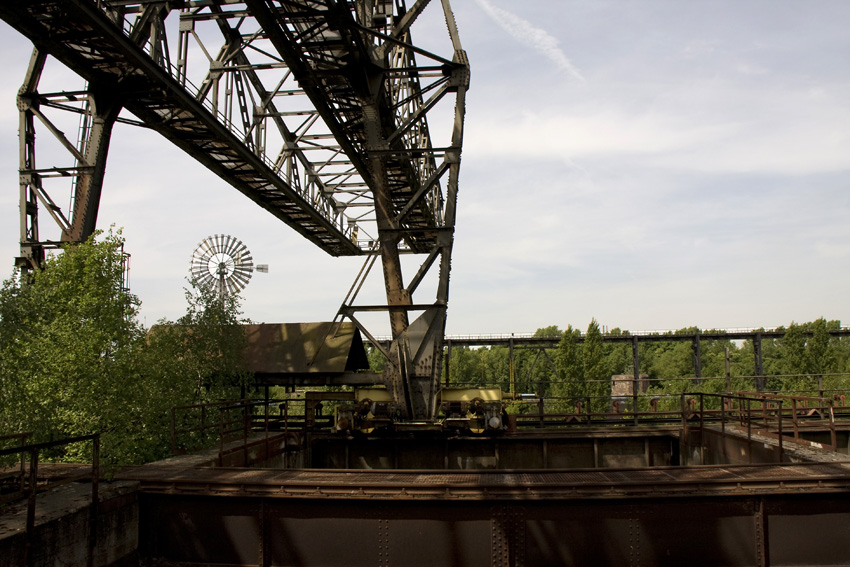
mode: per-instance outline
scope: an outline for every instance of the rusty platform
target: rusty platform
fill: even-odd
[[[214,497],[236,496],[240,497],[385,500],[534,500],[538,499],[565,500],[694,496],[725,496],[850,492],[850,462],[792,464],[642,468],[638,469],[606,469],[551,470],[510,472],[407,470],[402,471],[245,469],[241,468],[189,468],[177,466],[134,467],[123,470],[121,479],[139,481],[145,493],[194,495]]]
[[[396,471],[229,469],[171,466],[141,467],[125,470],[123,477],[141,482],[140,554],[163,565],[366,566],[678,565],[844,565],[850,557],[850,538],[845,537],[850,519],[850,462],[821,463],[553,471]]]

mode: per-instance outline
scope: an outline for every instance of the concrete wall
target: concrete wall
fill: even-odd
[[[90,484],[70,484],[37,496],[36,518],[30,564],[34,567],[83,567],[88,565],[91,524]],[[98,567],[119,567],[138,565],[139,508],[136,483],[123,482],[110,485],[103,482],[97,514],[95,546],[93,550],[93,566]],[[18,567],[25,565],[26,535],[26,501],[4,509],[0,531],[0,567]]]

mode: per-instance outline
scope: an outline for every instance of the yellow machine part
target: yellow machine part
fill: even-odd
[[[500,388],[446,388],[441,391],[440,396],[441,402],[469,402],[477,398],[485,402],[503,401],[503,394]]]
[[[476,398],[486,402],[503,401],[503,391],[499,388],[445,388],[440,393],[439,402],[470,402]],[[374,402],[389,402],[393,401],[392,397],[385,387],[372,387],[370,388],[359,388],[355,390],[355,399],[357,402],[368,399]]]

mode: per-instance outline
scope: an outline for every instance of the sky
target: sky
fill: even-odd
[[[850,33],[850,4],[844,0],[641,0],[527,0],[454,0],[453,7],[472,72],[468,98],[447,329],[448,335],[526,333],[551,325],[585,329],[593,317],[604,327],[643,330],[773,327],[825,317],[850,325]],[[257,323],[332,320],[360,268],[363,259],[328,256],[154,133],[119,123],[113,133],[98,225],[122,227],[131,261],[130,286],[142,302],[140,320],[148,326],[162,318],[175,319],[185,311],[184,289],[192,252],[203,238],[218,233],[236,236],[251,250],[255,263],[269,264],[269,274],[256,273],[242,294],[244,315]],[[18,253],[18,115],[14,97],[23,80],[32,45],[5,23],[0,23],[5,72],[0,85],[0,188],[0,258],[7,278]],[[82,89],[82,81],[54,63],[41,88]],[[376,269],[361,294],[361,303],[382,303],[383,283]],[[422,44],[446,42],[445,28],[422,20]],[[415,302],[433,302],[433,295],[422,295]],[[426,10],[439,13],[438,2]]]

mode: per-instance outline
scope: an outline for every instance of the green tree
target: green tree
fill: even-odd
[[[26,281],[14,274],[0,289],[0,433],[33,431],[36,442],[100,432],[103,464],[135,464],[169,455],[169,408],[217,397],[233,397],[229,386],[246,386],[249,377],[240,364],[245,335],[238,319],[238,299],[232,296],[223,301],[201,290],[187,291],[188,311],[176,324],[161,325],[149,333],[137,321],[139,300],[123,288],[123,237],[113,232],[96,234],[86,243],[66,247],[62,253],[49,257],[43,269],[29,275]],[[88,443],[51,456],[58,459],[78,460],[90,458]]]
[[[16,274],[5,282],[0,293],[0,430],[7,432],[33,431],[38,441],[101,432],[103,456],[116,462],[126,460],[134,444],[121,434],[134,426],[140,403],[149,401],[138,397],[136,382],[132,379],[137,373],[136,347],[144,332],[136,319],[139,300],[123,288],[123,239],[119,232],[104,234],[99,232],[83,244],[66,247],[63,253],[48,257],[43,269],[26,276],[26,281]],[[90,445],[68,449],[68,457],[85,457]]]
[[[806,342],[806,371],[813,374],[823,374],[831,371],[834,367],[834,352],[829,348],[831,340],[827,321],[823,318],[820,318],[807,324],[807,328],[811,331],[812,335]]]
[[[575,411],[575,402],[589,395],[584,377],[583,361],[582,357],[581,332],[569,325],[563,333],[559,342],[556,357],[556,364],[560,378],[551,388],[552,396],[559,399],[552,405],[560,411]]]
[[[784,337],[778,340],[777,354],[779,359],[774,368],[778,369],[780,374],[787,375],[783,378],[781,386],[784,390],[793,391],[807,390],[808,380],[801,375],[807,374],[808,366],[806,347],[807,339],[804,326],[793,323],[785,331]]]
[[[584,378],[588,385],[587,389],[592,399],[592,407],[594,412],[604,412],[609,410],[610,402],[610,375],[606,375],[604,360],[605,355],[602,335],[598,323],[594,317],[588,326],[582,351],[582,362],[584,373]]]
[[[167,367],[159,369],[162,376],[170,375],[170,380],[186,385],[192,384],[191,399],[196,403],[232,396],[237,393],[236,387],[242,391],[251,386],[252,376],[247,370],[243,358],[246,339],[243,325],[249,322],[241,318],[241,309],[239,295],[228,294],[221,298],[213,288],[205,288],[191,281],[185,291],[187,312],[175,322],[161,320],[149,335],[146,352],[146,359],[151,368],[163,362]]]

